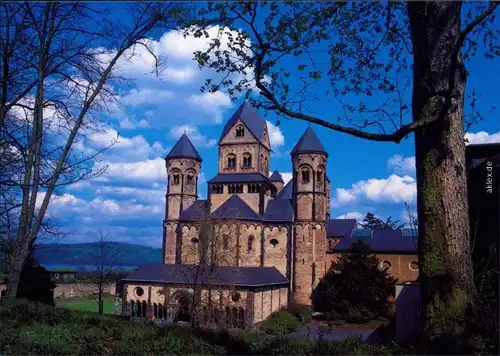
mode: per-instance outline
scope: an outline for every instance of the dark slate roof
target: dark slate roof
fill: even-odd
[[[331,219],[327,221],[327,237],[350,237],[352,232],[356,227],[357,223],[357,219]]]
[[[284,183],[284,182],[280,173],[276,170],[275,170],[269,178],[271,182],[279,182]]]
[[[177,158],[192,158],[197,160],[201,162],[202,159],[198,152],[191,142],[186,134],[184,133],[173,147],[166,157],[166,159]]]
[[[262,218],[252,209],[237,195],[233,195],[228,199],[211,214],[210,215],[211,218],[220,219],[230,219],[253,220],[262,220]]]
[[[213,270],[209,267],[205,267],[198,265],[168,264],[152,263],[141,266],[122,280],[124,282],[153,282],[177,284],[195,284],[193,283],[206,284],[227,285],[245,287],[255,287],[281,285],[286,285],[290,282],[274,267],[217,267]]]
[[[179,218],[181,220],[198,220],[206,218],[208,215],[208,209],[209,205],[207,200],[197,200],[188,208],[182,211]]]
[[[418,240],[410,237],[402,237],[401,230],[374,230],[371,238],[362,238],[374,252],[379,252],[400,253],[404,252],[409,253],[417,253],[418,249]],[[344,237],[333,249],[334,252],[342,252],[351,251],[352,243],[360,239],[357,237]]]
[[[293,197],[293,177],[280,191],[276,196],[275,200],[284,199],[292,199]]]
[[[294,213],[293,207],[291,199],[280,199],[276,200],[269,200],[264,215],[264,221],[293,221],[293,217]]]
[[[241,173],[239,174],[219,174],[214,177],[207,182],[210,183],[238,183],[259,182],[267,182],[271,185],[269,178],[259,173]]]
[[[328,155],[324,147],[314,132],[311,127],[308,127],[291,152],[292,156],[299,153],[322,153]]]
[[[255,109],[249,102],[245,101],[237,110],[227,122],[223,129],[222,133],[219,140],[219,144],[227,134],[236,123],[239,119],[256,138],[259,142],[264,143],[264,134],[266,126],[266,122],[258,113]]]

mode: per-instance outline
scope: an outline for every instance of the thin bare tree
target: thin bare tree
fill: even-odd
[[[120,62],[126,63],[140,48],[156,58],[147,39],[155,29],[175,29],[187,19],[183,4],[173,2],[159,3],[135,2],[119,6],[124,15],[114,21],[108,15],[110,10],[108,4],[81,2],[25,2],[25,3],[0,3],[0,50],[2,69],[0,77],[0,143],[3,151],[13,152],[14,159],[5,166],[13,167],[11,176],[2,181],[2,186],[18,188],[14,195],[18,198],[12,204],[17,216],[17,226],[9,269],[8,296],[15,297],[23,264],[39,233],[55,190],[59,187],[102,173],[93,171],[89,164],[102,149],[87,155],[79,154],[74,146],[86,132],[100,127],[99,123],[102,113],[110,110],[110,105],[117,105],[113,85],[125,79],[117,75],[116,66]],[[156,59],[154,71],[158,71],[161,63]]]

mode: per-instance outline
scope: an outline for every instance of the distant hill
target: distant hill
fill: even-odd
[[[46,244],[35,246],[34,255],[37,261],[42,264],[81,265],[90,265],[98,263],[101,255],[99,243],[79,243],[75,244]],[[113,260],[113,265],[140,265],[148,263],[161,262],[161,249],[146,246],[117,242],[105,242],[105,252],[109,254]]]

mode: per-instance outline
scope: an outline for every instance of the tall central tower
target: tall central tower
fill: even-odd
[[[166,167],[168,176],[168,180],[166,198],[166,206],[163,236],[163,262],[169,264],[180,263],[180,231],[178,228],[178,220],[182,211],[188,208],[197,200],[197,195],[198,177],[202,161],[201,157],[185,133],[184,133],[166,157]]]
[[[293,246],[294,250],[293,271],[293,298],[295,303],[311,305],[310,296],[314,288],[325,273],[325,266],[324,259],[326,251],[326,223],[328,207],[328,197],[327,193],[328,185],[326,181],[326,168],[328,154],[310,126],[298,141],[291,153],[293,169],[293,201],[295,217],[294,229],[295,233]]]

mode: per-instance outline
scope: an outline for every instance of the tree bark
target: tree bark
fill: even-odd
[[[459,41],[461,30],[461,2],[408,2],[408,8],[414,53],[413,120],[419,120],[435,116],[438,120],[415,131],[415,140],[417,175],[417,192],[419,228],[419,246],[420,280],[423,311],[423,340],[431,347],[439,344],[441,350],[460,342],[468,342],[465,328],[468,313],[474,306],[476,298],[471,256],[463,122],[463,109],[466,80],[466,71],[460,52]]]

